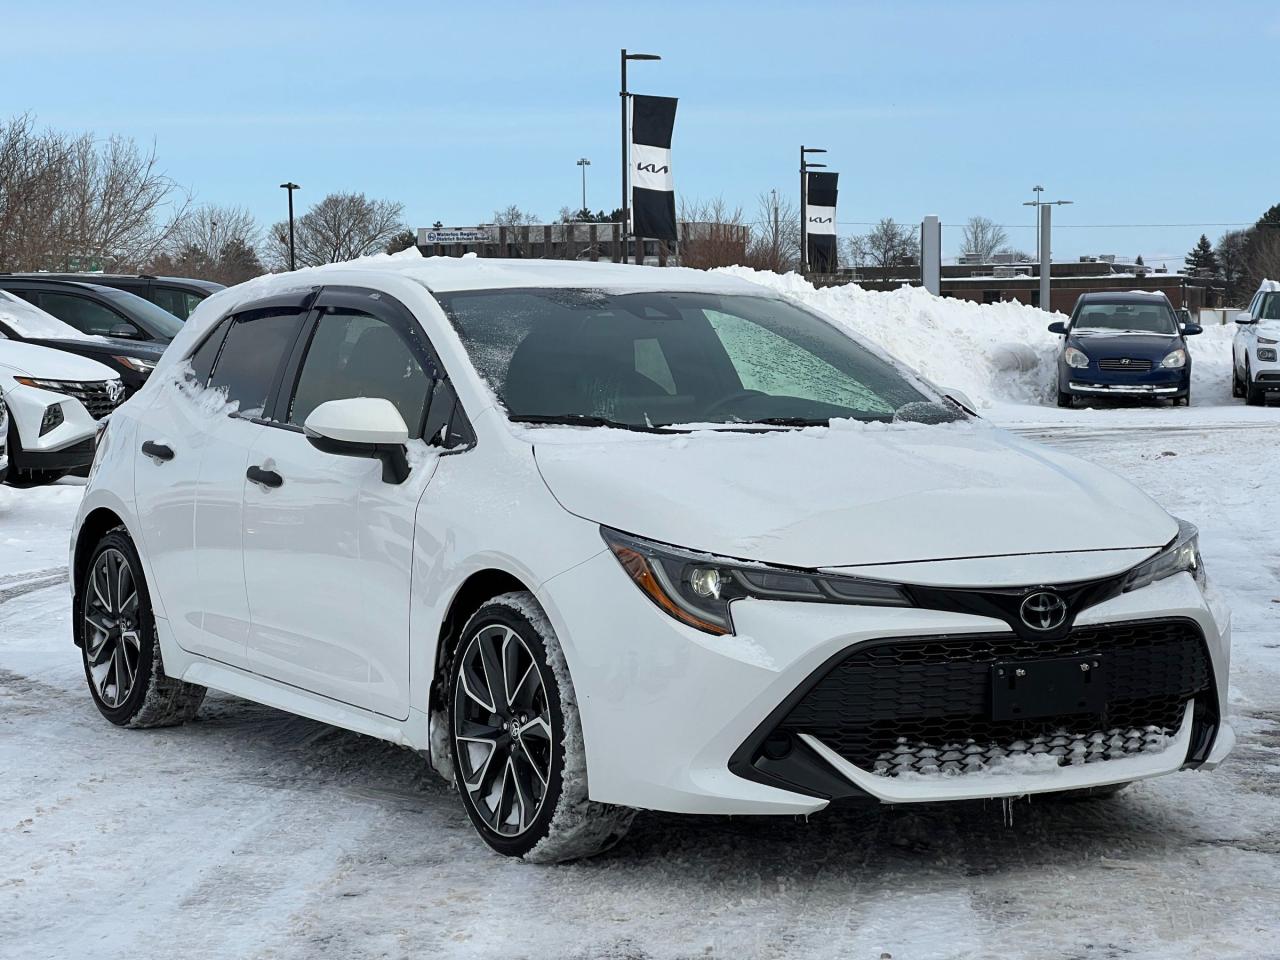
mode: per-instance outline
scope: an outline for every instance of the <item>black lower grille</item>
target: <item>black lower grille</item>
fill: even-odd
[[[862,644],[831,666],[789,710],[775,730],[780,734],[810,734],[860,768],[891,774],[897,771],[885,758],[908,751],[923,757],[941,756],[940,751],[1018,753],[1017,744],[1054,741],[1122,736],[1124,741],[1163,736],[1177,731],[1188,700],[1211,692],[1212,673],[1203,635],[1193,620],[1177,619],[1144,621],[1079,628],[1057,641],[1035,641],[1008,635],[951,636],[886,640]],[[1102,712],[1012,720],[992,720],[991,667],[997,662],[1091,655],[1105,657],[1108,692]]]

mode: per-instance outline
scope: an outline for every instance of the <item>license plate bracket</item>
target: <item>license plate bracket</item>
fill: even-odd
[[[991,711],[993,720],[1018,720],[1060,715],[1102,713],[1106,702],[1106,674],[1103,659],[1095,654],[1070,657],[996,663],[991,667]]]

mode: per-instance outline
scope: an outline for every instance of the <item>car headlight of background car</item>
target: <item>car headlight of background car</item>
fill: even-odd
[[[113,359],[117,361],[129,369],[139,373],[149,373],[156,367],[156,362],[149,360],[134,357],[118,356],[113,356]]]
[[[1178,369],[1182,368],[1186,365],[1187,355],[1184,349],[1180,348],[1174,350],[1165,356],[1161,363],[1162,367],[1170,369]]]
[[[733,600],[749,598],[882,606],[911,606],[905,590],[893,584],[734,561],[665,545],[602,527],[601,535],[630,578],[649,599],[670,616],[703,632],[722,635],[734,632],[728,606]]]
[[[1075,368],[1087,368],[1090,362],[1088,356],[1082,351],[1075,347],[1069,346],[1064,350],[1064,358],[1069,366]]]
[[[1128,592],[1167,578],[1181,572],[1190,572],[1201,589],[1205,587],[1207,579],[1198,543],[1198,529],[1192,524],[1179,519],[1179,529],[1176,538],[1156,556],[1132,569],[1125,578],[1123,590]]]

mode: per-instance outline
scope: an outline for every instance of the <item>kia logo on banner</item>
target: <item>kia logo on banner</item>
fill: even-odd
[[[675,98],[634,95],[632,99],[632,118],[631,173],[633,232],[636,237],[673,241],[677,240],[673,177],[671,171],[671,141],[677,102]]]
[[[838,268],[836,228],[837,173],[824,171],[807,172],[806,195],[806,231],[807,261],[811,270],[818,273],[835,273]]]

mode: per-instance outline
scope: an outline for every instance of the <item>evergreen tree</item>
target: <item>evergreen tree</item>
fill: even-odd
[[[1140,253],[1135,260],[1135,265],[1140,266],[1144,266],[1145,264],[1144,259]]]
[[[1206,235],[1202,234],[1197,243],[1185,257],[1186,272],[1188,276],[1201,277],[1216,277],[1219,272],[1219,262],[1213,247]]]

